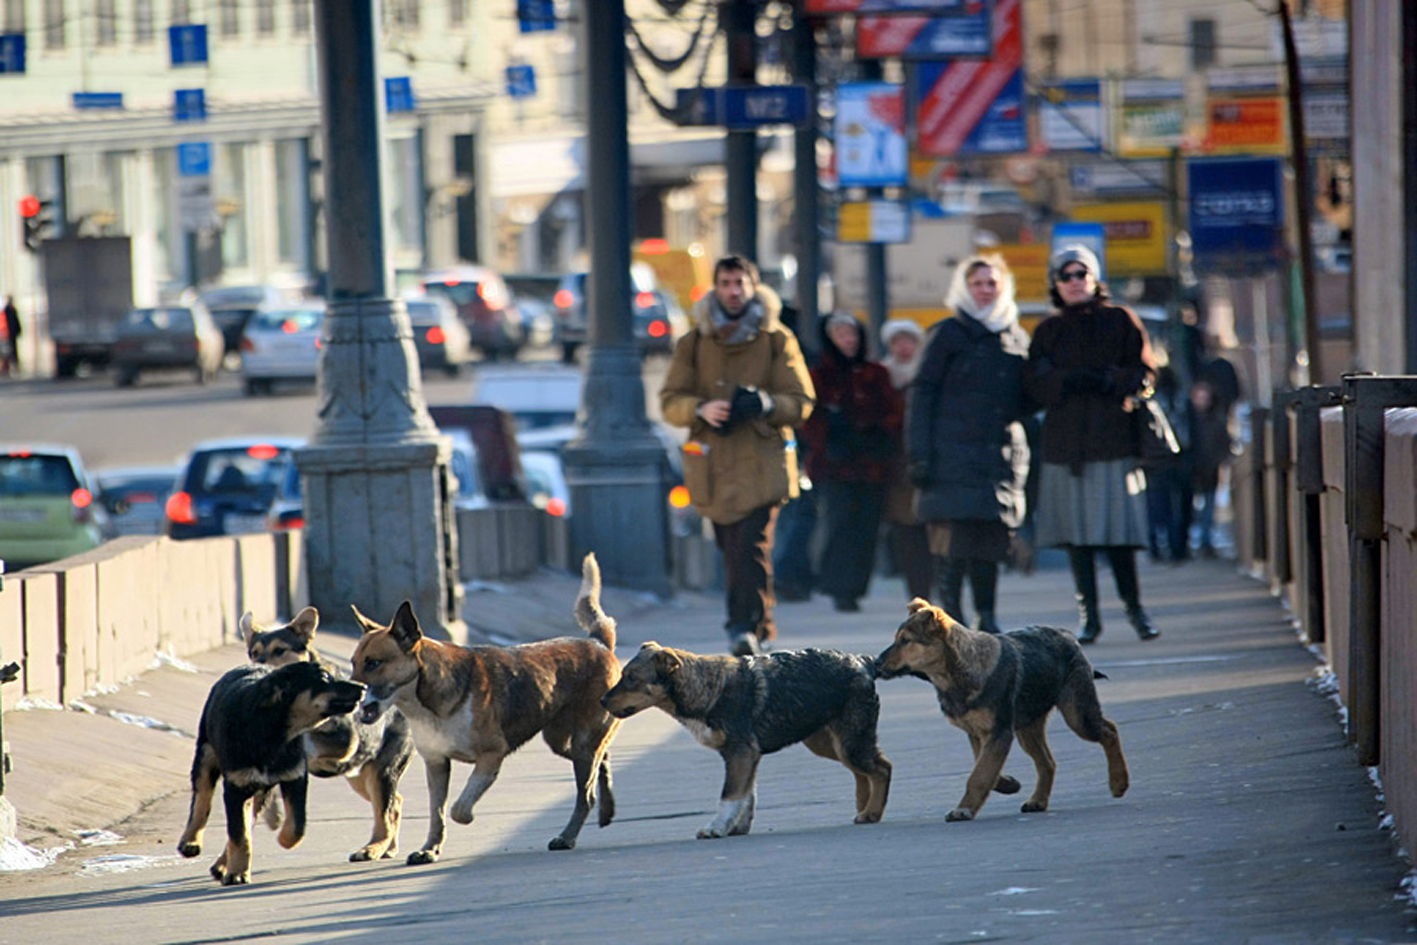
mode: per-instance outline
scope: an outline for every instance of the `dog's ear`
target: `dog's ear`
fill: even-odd
[[[421,628],[412,607],[411,602],[405,599],[400,605],[389,627],[389,631],[401,649],[406,652],[410,651],[413,647],[422,637]]]
[[[929,602],[923,598],[917,597],[909,602],[908,607],[908,613],[914,614],[931,606]]]
[[[253,615],[251,611],[246,611],[242,615],[239,621],[239,626],[243,642],[249,648],[256,633],[261,632],[261,628],[254,623]]]
[[[682,665],[682,660],[678,654],[669,649],[659,648],[655,655],[657,669],[665,675],[671,675],[678,671]]]
[[[307,606],[300,611],[287,627],[307,648],[314,638],[319,621],[319,612],[314,606]]]
[[[362,633],[367,633],[384,630],[384,626],[369,618],[360,611],[355,605],[351,604],[351,608],[354,614],[357,623],[361,628]]]

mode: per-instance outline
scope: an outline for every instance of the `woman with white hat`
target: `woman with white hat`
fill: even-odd
[[[917,491],[909,480],[903,461],[887,493],[885,513],[892,566],[904,581],[907,599],[932,597],[935,565],[929,549],[927,527],[916,515]],[[887,369],[892,385],[906,398],[918,370],[924,332],[915,321],[904,318],[888,319],[882,326],[880,335],[885,354],[880,363]]]
[[[1030,352],[1028,379],[1030,393],[1046,410],[1041,433],[1041,463],[1036,535],[1039,544],[1064,547],[1068,552],[1080,615],[1079,641],[1092,644],[1102,632],[1095,569],[1096,551],[1106,553],[1128,620],[1143,641],[1160,636],[1141,604],[1135,550],[1147,545],[1146,481],[1139,464],[1138,428],[1130,412],[1137,396],[1151,387],[1157,368],[1146,332],[1136,313],[1111,302],[1095,254],[1083,245],[1068,245],[1056,252],[1049,263],[1050,293],[1056,310],[1036,328]]]

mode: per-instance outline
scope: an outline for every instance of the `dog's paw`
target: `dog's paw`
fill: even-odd
[[[1026,813],[1031,813],[1046,812],[1048,806],[1047,801],[1037,801],[1030,799],[1021,806],[1021,812]]]
[[[449,811],[450,818],[455,822],[464,825],[471,824],[474,820],[473,806],[469,805],[465,806],[459,802],[454,804]]]
[[[186,858],[192,858],[200,855],[202,848],[201,843],[195,842],[179,843],[178,850],[181,855]]]
[[[209,868],[209,872],[214,879],[220,883],[225,884],[226,872],[224,865],[219,861]]]
[[[1109,788],[1111,793],[1114,798],[1119,798],[1125,795],[1129,787],[1129,779],[1125,776],[1109,780]]]
[[[951,822],[972,821],[975,816],[975,812],[967,808],[959,807],[950,811],[946,816],[946,821]]]
[[[1006,795],[1010,795],[1018,793],[1021,789],[1021,784],[1016,778],[1006,775],[1000,775],[997,779],[994,788],[995,792]]]
[[[438,851],[426,850],[419,850],[410,854],[406,861],[407,865],[424,865],[433,863],[437,861],[439,856]]]
[[[715,825],[709,825],[699,830],[697,834],[697,839],[710,839],[721,838],[726,835],[720,828]]]
[[[857,814],[854,819],[853,823],[858,824],[871,824],[878,823],[881,819],[882,814],[863,811]]]
[[[387,858],[390,854],[382,849],[379,845],[375,845],[371,844],[353,852],[349,856],[349,862],[366,862],[377,859],[383,858]]]
[[[571,850],[575,848],[577,840],[558,835],[550,840],[548,844],[548,850],[554,851],[563,850]]]
[[[250,881],[250,873],[248,872],[226,874],[221,879],[222,886],[247,885]]]

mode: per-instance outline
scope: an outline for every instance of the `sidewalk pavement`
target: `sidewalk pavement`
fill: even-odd
[[[973,824],[944,824],[970,770],[965,738],[941,719],[928,686],[910,679],[882,683],[881,745],[896,767],[884,831],[843,832],[845,861],[819,862],[795,844],[834,844],[837,833],[822,834],[823,804],[837,805],[840,786],[818,760],[795,748],[764,762],[756,836],[765,833],[794,857],[790,871],[774,873],[773,902],[810,934],[824,882],[841,887],[831,900],[914,941],[932,934],[926,918],[986,904],[977,926],[1040,941],[1412,942],[1416,914],[1402,882],[1409,867],[1382,826],[1381,794],[1346,744],[1336,706],[1324,695],[1316,657],[1299,643],[1278,599],[1224,560],[1142,566],[1143,597],[1163,636],[1144,644],[1127,627],[1106,571],[1100,574],[1106,631],[1087,654],[1108,679],[1098,682],[1104,711],[1119,724],[1134,786],[1122,801],[1107,797],[1101,752],[1075,739],[1056,716],[1049,730],[1060,772],[1049,814],[1019,816],[1017,798],[995,797]],[[87,711],[33,709],[5,714],[5,732],[14,761],[7,794],[19,813],[19,837],[40,850],[76,840],[76,831],[107,827],[141,835],[145,809],[164,811],[147,840],[170,844],[185,810],[193,731],[207,690],[218,675],[245,658],[241,648],[229,645],[191,660],[192,668],[163,664],[116,691],[86,696]],[[616,742],[618,829],[583,835],[583,846],[610,852],[689,838],[717,792],[716,760],[668,720],[652,712],[627,724]],[[720,597],[685,592],[668,601],[609,587],[603,603],[619,624],[618,656],[626,661],[646,639],[703,652],[725,651]],[[525,581],[473,590],[465,608],[470,625],[510,642],[578,632],[569,614],[579,581],[573,575],[542,572]],[[836,613],[827,597],[779,606],[780,647],[814,645],[876,654],[906,614],[901,582],[878,577],[859,614]],[[1027,576],[1007,572],[1000,581],[1000,622],[1076,625],[1068,570],[1054,564]],[[543,830],[496,832],[500,809],[495,806],[450,838],[450,863],[475,845],[485,880],[497,855],[544,849]],[[877,888],[885,870],[918,871],[931,899],[904,912]],[[405,779],[403,851],[415,849],[427,821],[420,764]],[[533,801],[508,787],[535,784],[541,762],[519,756],[487,800],[524,809]],[[485,941],[518,941],[530,916],[514,909],[478,919]],[[780,941],[782,929],[765,915],[723,940]],[[1058,898],[1067,909],[1006,909],[1000,895]],[[1035,772],[1018,748],[1006,767],[1030,789]],[[348,658],[354,640],[330,635],[318,641],[330,656]],[[367,811],[345,790],[353,832],[367,831]],[[634,896],[646,908],[670,891],[651,887],[648,872]],[[77,871],[85,852],[62,855],[47,871]],[[258,868],[276,872],[294,859],[263,853]],[[694,928],[664,925],[664,940],[699,937]],[[585,898],[614,874],[581,877]],[[691,761],[701,772],[687,797],[682,772]],[[564,763],[547,757],[548,777],[564,782]],[[701,853],[692,845],[666,847],[665,857]],[[845,927],[828,925],[824,940],[837,940]],[[559,824],[563,799],[545,814]]]

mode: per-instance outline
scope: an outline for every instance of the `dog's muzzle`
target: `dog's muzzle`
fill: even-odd
[[[377,721],[382,715],[385,709],[385,705],[374,693],[370,688],[365,692],[363,700],[359,704],[359,720],[366,724],[371,724]]]
[[[889,679],[894,678],[907,672],[902,668],[892,670],[887,668],[885,664],[887,658],[891,653],[893,646],[885,650],[875,658],[875,671],[877,679]]]

